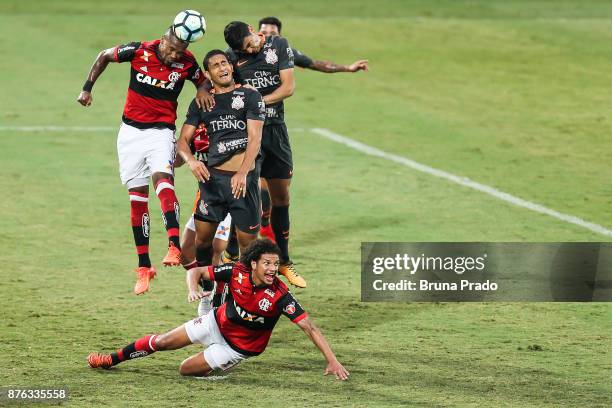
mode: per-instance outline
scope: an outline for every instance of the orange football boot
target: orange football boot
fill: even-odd
[[[150,280],[154,279],[156,275],[156,271],[154,267],[139,267],[134,271],[138,274],[137,281],[134,288],[134,293],[137,295],[143,294],[149,290],[149,284]]]
[[[94,368],[102,368],[107,369],[112,367],[112,358],[110,354],[90,353],[87,358],[88,363],[89,367]]]
[[[295,270],[294,264],[290,260],[290,262],[283,264],[279,266],[278,272],[286,277],[290,284],[300,288],[306,288],[307,286],[305,279],[298,274]]]
[[[181,250],[176,247],[171,241],[169,244],[168,251],[166,255],[162,261],[163,266],[177,266],[181,264]]]

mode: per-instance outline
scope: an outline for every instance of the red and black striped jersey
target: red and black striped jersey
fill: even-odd
[[[145,42],[133,42],[117,46],[114,50],[114,57],[116,62],[131,62],[129,87],[123,113],[123,121],[128,124],[140,128],[166,128],[175,129],[177,102],[178,97],[183,87],[185,80],[190,80],[198,87],[205,79],[195,58],[192,53],[186,50],[180,60],[173,63],[169,66],[164,64],[158,57],[158,49],[160,40]]]
[[[210,279],[228,283],[229,288],[227,301],[215,310],[215,318],[221,333],[230,346],[235,350],[246,355],[258,355],[264,351],[268,343],[275,325],[282,314],[290,318],[292,322],[296,323],[305,318],[307,314],[282,281],[276,278],[271,286],[256,287],[252,279],[251,269],[239,262],[235,264],[230,263],[217,266],[208,266]]]

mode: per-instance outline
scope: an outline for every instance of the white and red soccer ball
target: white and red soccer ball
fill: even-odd
[[[175,35],[180,39],[191,43],[197,41],[202,38],[206,30],[206,23],[202,14],[194,10],[185,10],[178,13],[174,19],[172,26],[172,29]]]

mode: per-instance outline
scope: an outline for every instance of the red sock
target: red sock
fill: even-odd
[[[160,201],[164,222],[169,240],[173,244],[180,249],[179,230],[179,213],[180,215],[179,204],[174,189],[173,180],[166,178],[162,178],[156,184],[156,193]]]
[[[148,335],[139,339],[114,353],[111,354],[114,366],[120,362],[146,356],[152,354],[157,351],[156,343],[157,335]]]
[[[139,267],[151,267],[151,264],[149,256],[149,234],[150,228],[148,208],[148,195],[143,193],[133,192],[129,192],[131,211],[131,222],[134,239],[139,260]]]

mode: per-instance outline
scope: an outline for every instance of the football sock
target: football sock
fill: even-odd
[[[113,365],[116,365],[124,361],[147,356],[157,351],[155,342],[158,335],[147,335],[124,347],[111,354]]]
[[[197,266],[202,267],[212,265],[212,246],[203,247],[199,245],[196,249],[196,256]],[[214,282],[212,281],[202,279],[200,282],[200,285],[204,291],[212,291],[214,287]]]
[[[268,189],[262,189],[261,190],[262,215],[261,220],[261,226],[264,227],[270,224],[271,207],[271,201]]]
[[[230,256],[234,258],[239,256],[239,248],[236,231],[234,222],[231,225],[226,251]]]
[[[271,219],[272,228],[274,232],[277,244],[281,252],[281,263],[289,262],[289,255],[288,248],[290,224],[289,217],[289,206],[272,206]]]
[[[131,212],[131,222],[134,239],[139,260],[138,267],[151,267],[151,264],[149,256],[149,236],[150,226],[148,208],[148,195],[143,193],[133,192],[129,192]]]
[[[156,184],[156,193],[159,198],[161,206],[163,218],[169,241],[175,246],[180,249],[179,228],[179,204],[174,190],[174,186],[172,180],[167,178],[162,178]]]

